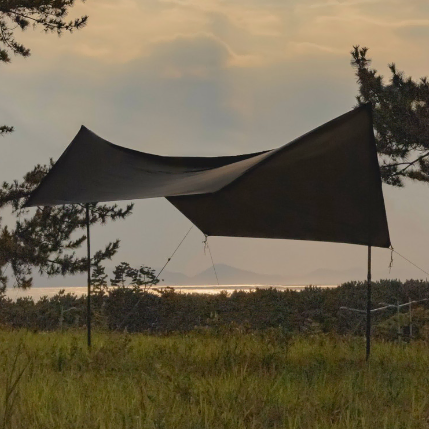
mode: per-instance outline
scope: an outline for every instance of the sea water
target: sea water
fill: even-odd
[[[235,291],[243,291],[247,292],[256,290],[257,289],[263,289],[274,288],[278,290],[301,290],[308,286],[302,285],[209,285],[171,286],[166,286],[157,286],[156,289],[171,288],[178,292],[187,293],[216,294],[224,291],[228,293],[231,293]],[[51,297],[57,294],[60,290],[64,290],[66,294],[71,293],[79,296],[86,295],[87,291],[87,287],[35,287],[30,289],[24,290],[16,288],[8,288],[6,292],[6,296],[14,300],[19,298],[30,297],[35,301],[37,301],[44,296]],[[338,285],[322,285],[317,287],[328,288],[336,287]]]

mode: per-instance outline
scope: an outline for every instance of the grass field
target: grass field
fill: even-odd
[[[174,428],[183,429],[250,428],[429,428],[429,347],[423,343],[403,344],[375,343],[370,364],[364,362],[364,343],[362,338],[331,338],[323,336],[289,339],[274,330],[259,334],[231,334],[217,335],[206,333],[160,337],[137,335],[95,333],[93,350],[87,353],[84,332],[32,333],[20,331],[0,331],[0,428]]]

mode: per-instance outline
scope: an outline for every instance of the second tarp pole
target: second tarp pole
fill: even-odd
[[[86,207],[86,216],[87,238],[87,340],[88,348],[92,347],[91,346],[91,265],[90,242],[90,220],[89,209],[89,205],[87,202]]]
[[[368,264],[367,287],[367,293],[366,326],[366,360],[368,360],[370,356],[371,346],[371,246],[368,246]]]

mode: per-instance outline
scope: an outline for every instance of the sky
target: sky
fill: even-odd
[[[429,74],[427,43],[429,35],[429,3],[425,0],[144,0],[87,0],[71,9],[70,17],[89,15],[88,25],[82,30],[59,37],[30,29],[15,36],[33,52],[29,58],[12,57],[12,64],[0,65],[0,124],[14,125],[16,132],[0,140],[2,155],[0,159],[1,180],[19,179],[36,164],[58,158],[82,125],[111,142],[138,150],[162,155],[207,156],[238,154],[275,148],[353,108],[358,87],[350,62],[352,45],[367,46],[375,68],[388,77],[388,63],[395,62],[398,68],[416,79]],[[344,281],[340,271],[356,269],[365,280],[367,249],[363,246],[298,241],[211,237],[209,241],[215,263],[223,263],[245,270],[307,280],[312,272],[322,269],[338,271],[338,281]],[[190,222],[164,199],[136,201],[134,213],[129,219],[93,229],[94,249],[116,238],[121,238],[121,248],[112,265],[126,260],[132,265],[162,266],[191,226]],[[392,243],[396,250],[429,272],[428,246],[429,190],[425,184],[407,183],[404,189],[383,187]],[[203,234],[194,228],[169,265],[168,270],[193,275],[212,265],[209,256],[204,253]],[[386,278],[426,278],[426,274],[396,256],[389,272],[390,251],[374,248],[374,276]],[[57,285],[66,284],[64,279],[58,278]]]

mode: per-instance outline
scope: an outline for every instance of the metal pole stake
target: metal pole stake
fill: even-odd
[[[367,293],[366,326],[366,360],[368,360],[370,356],[371,344],[371,246],[368,246],[368,266],[367,289]]]
[[[397,338],[398,342],[401,342],[401,331],[400,314],[400,307],[399,300],[397,300]]]
[[[87,340],[88,348],[91,348],[91,265],[90,242],[90,224],[89,209],[89,205],[87,202],[86,207],[86,216],[87,238]]]
[[[411,298],[409,298],[409,331],[409,336],[411,342],[412,336],[412,305]]]

